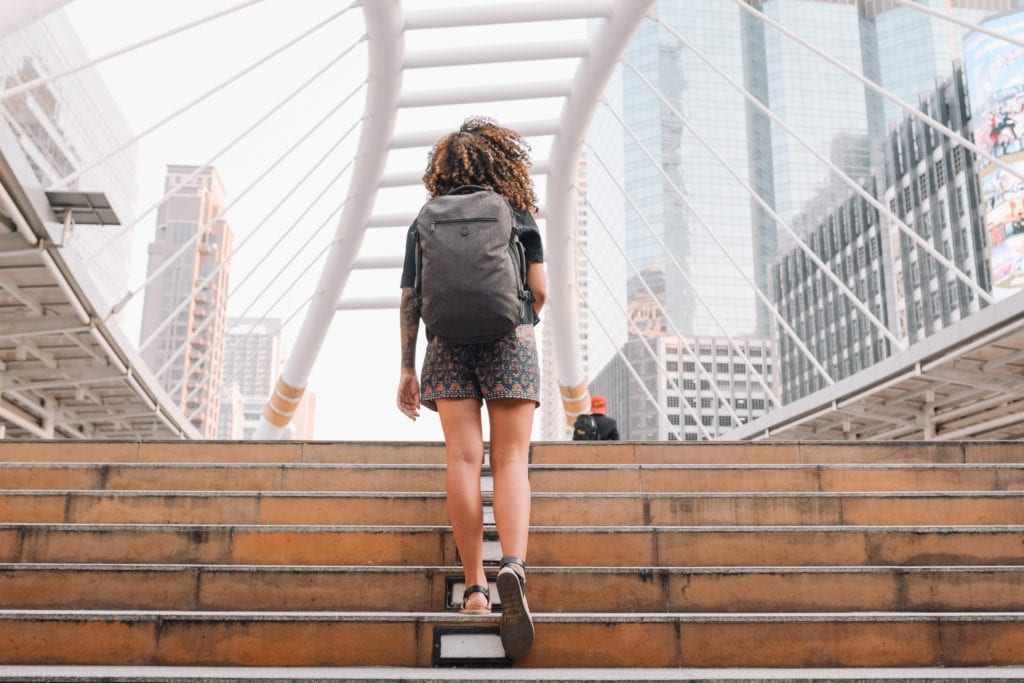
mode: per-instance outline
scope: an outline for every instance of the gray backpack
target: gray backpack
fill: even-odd
[[[507,200],[497,192],[480,186],[463,186],[427,201],[416,218],[416,270],[415,287],[421,315],[429,334],[460,344],[480,343],[493,341],[510,332],[525,319],[531,297],[526,287],[526,258],[519,236],[522,231]]]

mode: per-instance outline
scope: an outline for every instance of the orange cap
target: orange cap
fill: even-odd
[[[591,413],[603,415],[606,412],[607,406],[606,398],[602,395],[593,395],[591,398]]]

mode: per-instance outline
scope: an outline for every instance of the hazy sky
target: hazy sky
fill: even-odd
[[[265,286],[272,285],[246,315],[261,317],[279,295],[283,297],[270,316],[286,319],[311,296],[324,261],[310,263],[332,238],[338,217],[330,216],[346,195],[350,173],[331,186],[330,182],[353,156],[358,128],[275,213],[269,213],[363,113],[362,90],[227,213],[237,246],[231,276],[233,290],[268,251],[271,255],[230,301],[229,315],[239,316]],[[134,130],[141,131],[344,7],[338,0],[265,0],[234,14],[105,63],[99,70]],[[166,164],[201,164],[362,35],[362,11],[357,7],[142,140],[139,170],[139,211],[162,196]],[[337,313],[308,383],[318,398],[317,439],[441,439],[437,415],[426,410],[414,426],[394,408],[399,364],[397,310]],[[284,152],[366,78],[365,46],[361,45],[214,164],[234,201]],[[176,0],[172,2],[125,0],[75,0],[65,9],[88,51],[96,55],[238,4],[237,0]],[[405,90],[572,77],[571,60],[407,71]],[[582,36],[586,26],[578,21],[528,25],[408,32],[407,50],[432,49]],[[455,128],[467,115],[486,114],[505,122],[557,117],[560,100],[531,100],[519,102],[410,109],[399,112],[397,131]],[[397,296],[399,272],[390,270],[353,272],[343,297]],[[424,198],[423,187],[381,190],[374,213],[414,212]],[[368,230],[360,255],[400,255],[405,229]],[[155,211],[140,222],[135,234],[132,287],[144,280],[147,246],[153,237]],[[394,152],[388,158],[388,170],[422,170],[427,149]],[[138,335],[140,295],[122,318],[125,331],[134,340]],[[285,346],[290,349],[304,317],[300,312],[285,329]],[[550,139],[534,139],[534,159],[546,159]],[[422,8],[446,2],[405,2],[406,7]],[[309,213],[286,238],[281,238],[307,208]],[[300,255],[288,269],[278,272],[297,251]],[[313,199],[327,188],[326,196],[314,205]],[[543,202],[544,183],[537,184]]]

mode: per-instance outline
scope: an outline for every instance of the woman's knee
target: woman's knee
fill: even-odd
[[[483,458],[483,449],[482,442],[478,443],[448,443],[446,449],[446,458],[449,465],[474,465],[478,467],[482,466]]]
[[[490,465],[496,476],[501,472],[510,471],[518,472],[525,475],[528,469],[529,455],[529,444],[508,444],[501,446],[496,446],[492,443],[490,454]]]

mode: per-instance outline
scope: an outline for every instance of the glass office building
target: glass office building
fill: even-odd
[[[18,140],[36,178],[19,178],[24,185],[43,189],[95,162],[135,136],[96,68],[89,68],[9,98],[0,110],[0,116]],[[0,40],[0,89],[9,89],[87,62],[91,59],[64,12],[55,11]],[[96,303],[102,309],[119,301],[128,288],[133,229],[111,240],[121,229],[110,226],[79,226],[64,244],[65,257],[80,276],[85,271],[102,300]],[[69,183],[67,189],[88,192],[103,191],[123,225],[134,220],[137,189],[136,170],[139,145],[133,144]]]
[[[625,135],[625,185],[650,227],[628,206],[624,215],[628,253],[638,268],[664,276],[668,316],[684,335],[742,335],[754,332],[757,322],[754,293],[747,279],[754,274],[753,223],[749,194],[707,147],[713,148],[744,181],[751,181],[747,107],[744,96],[671,35],[652,22],[644,23],[626,54],[626,60],[644,75],[686,120],[688,127],[630,70],[623,71],[623,112],[628,126],[669,177],[670,183],[629,135]],[[740,8],[731,3],[711,3],[700,0],[680,0],[658,3],[655,13],[734,79],[744,83],[744,39]],[[683,272],[668,257],[651,230],[667,247]],[[720,241],[731,258],[727,258],[711,234]],[[685,202],[672,185],[682,190]]]

